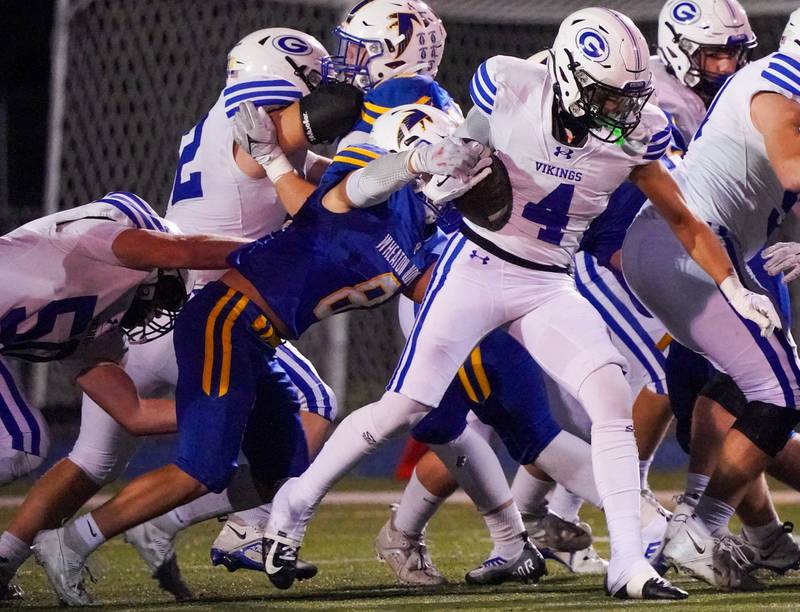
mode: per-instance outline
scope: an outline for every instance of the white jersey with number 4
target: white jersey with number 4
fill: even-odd
[[[768,158],[763,137],[753,124],[751,117],[751,99],[760,92],[775,92],[800,103],[800,56],[777,52],[750,64],[739,71],[727,81],[712,103],[704,121],[697,133],[683,162],[674,173],[690,208],[703,220],[724,228],[736,241],[745,259],[751,259],[764,245],[768,236],[783,220],[797,199],[797,194],[784,190]]]
[[[592,220],[605,210],[611,193],[627,178],[634,167],[660,159],[670,142],[670,130],[665,114],[653,104],[645,104],[640,124],[623,145],[605,143],[591,136],[580,146],[567,146],[553,136],[554,95],[552,78],[547,67],[521,59],[497,55],[481,65],[472,80],[470,90],[473,102],[490,121],[492,145],[508,170],[513,190],[513,212],[508,224],[496,233],[470,224],[472,229],[509,253],[539,264],[568,267],[586,229]]]
[[[0,238],[0,287],[0,354],[35,361],[60,359],[69,355],[82,343],[90,340],[102,331],[101,327],[119,319],[131,303],[137,287],[152,273],[125,267],[113,253],[112,243],[123,230],[138,228],[164,232],[177,231],[157,215],[149,205],[136,195],[125,192],[112,192],[97,201],[35,220]]]

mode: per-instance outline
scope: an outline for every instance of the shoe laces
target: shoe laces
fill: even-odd
[[[296,563],[298,556],[298,548],[286,545],[283,545],[277,555],[278,559],[287,563]]]
[[[723,536],[714,547],[719,551],[724,551],[729,553],[731,559],[740,569],[744,569],[752,563],[752,554],[749,545],[739,538],[731,534]]]

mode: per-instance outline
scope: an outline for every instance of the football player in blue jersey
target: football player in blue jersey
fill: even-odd
[[[209,491],[221,492],[237,472],[237,458],[256,397],[280,397],[287,378],[273,356],[282,339],[297,338],[312,324],[332,314],[381,304],[400,291],[421,299],[423,273],[431,266],[433,241],[426,239],[425,207],[412,184],[420,175],[447,174],[460,177],[470,186],[489,173],[483,146],[450,137],[400,153],[388,154],[370,144],[349,147],[339,152],[315,189],[290,169],[272,179],[282,199],[294,213],[292,224],[234,252],[227,259],[234,269],[199,291],[179,317],[174,335],[180,372],[176,394],[179,438],[176,462],[134,480],[107,504],[62,529],[40,532],[33,546],[62,602],[79,605],[92,601],[80,578],[84,559],[106,539]],[[273,176],[285,156],[276,142],[275,129],[265,112],[246,102],[237,115],[237,142]],[[273,480],[261,483],[261,492],[267,499],[278,480],[303,469],[302,462],[290,462],[283,475],[271,474]],[[260,402],[255,410],[274,411],[277,407]]]

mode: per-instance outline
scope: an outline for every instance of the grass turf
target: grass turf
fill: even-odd
[[[92,556],[91,567],[97,581],[89,585],[100,607],[118,610],[233,610],[256,609],[283,610],[522,610],[619,609],[660,608],[667,605],[676,610],[718,610],[797,609],[800,598],[800,574],[765,580],[770,588],[765,592],[726,594],[714,592],[704,584],[680,577],[674,580],[692,593],[686,602],[617,603],[603,594],[601,576],[577,577],[548,561],[550,573],[537,587],[513,584],[487,588],[468,587],[461,582],[465,571],[478,564],[491,547],[481,520],[469,505],[449,504],[433,519],[428,536],[430,549],[437,565],[454,584],[443,588],[420,590],[396,586],[388,568],[375,560],[371,542],[388,515],[387,507],[379,505],[323,505],[310,528],[302,556],[320,566],[318,577],[284,592],[273,589],[262,574],[242,570],[231,574],[221,567],[212,568],[208,559],[209,547],[220,526],[214,520],[193,527],[179,536],[177,550],[184,577],[198,597],[196,601],[176,605],[169,595],[160,591],[132,547],[115,537]],[[39,567],[30,559],[21,569],[17,580],[26,592],[26,600],[13,607],[44,609],[57,603]],[[596,535],[606,536],[601,513],[587,508],[581,514],[591,523]],[[385,482],[350,482],[344,486],[355,490],[397,488]],[[778,508],[784,520],[800,521],[800,509],[789,505]],[[657,488],[671,488],[676,484],[675,477],[655,478]],[[596,547],[605,555],[609,545],[600,541]],[[0,515],[4,525],[11,516],[6,509]]]

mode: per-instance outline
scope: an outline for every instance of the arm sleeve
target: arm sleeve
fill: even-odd
[[[461,138],[468,138],[479,142],[492,148],[491,125],[487,115],[486,115],[476,106],[469,111],[465,120],[456,130],[454,135]]]
[[[365,167],[356,171],[347,178],[346,192],[352,206],[356,208],[364,208],[376,205],[386,201],[391,194],[399,190],[416,177],[415,173],[411,172],[408,167],[408,160],[414,151],[407,151],[399,153],[390,153],[371,162]]]

